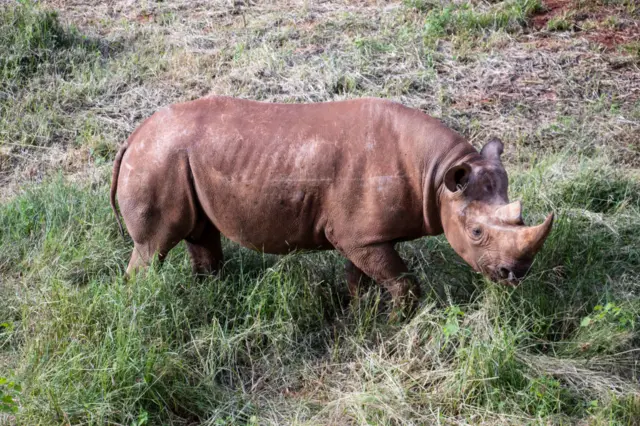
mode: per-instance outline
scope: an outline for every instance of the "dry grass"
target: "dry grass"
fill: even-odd
[[[639,165],[640,151],[636,134],[640,96],[638,58],[621,51],[601,52],[598,44],[577,34],[538,32],[527,25],[490,23],[486,30],[463,29],[436,38],[434,47],[424,31],[430,19],[443,25],[471,25],[466,21],[447,21],[433,3],[405,4],[393,2],[268,2],[254,3],[204,2],[54,2],[43,3],[61,12],[61,19],[78,27],[81,33],[101,42],[106,61],[101,80],[89,83],[96,94],[79,102],[70,95],[68,105],[61,105],[46,95],[40,102],[51,102],[51,124],[3,130],[5,140],[1,154],[3,193],[14,193],[17,183],[37,179],[62,166],[69,172],[88,170],[95,166],[85,151],[92,141],[76,146],[83,127],[100,138],[94,144],[105,145],[108,153],[132,131],[136,124],[163,105],[212,93],[283,102],[313,102],[361,96],[390,97],[439,117],[478,144],[490,135],[499,135],[510,142],[507,155],[520,161],[543,149],[553,152],[568,148],[591,152],[605,150],[623,164]],[[64,160],[57,150],[24,147],[28,145],[50,146],[52,142],[66,151],[81,151]],[[38,91],[59,92],[53,79],[49,88],[38,83]],[[34,101],[18,94],[13,107]],[[33,142],[21,140],[20,131],[37,135]],[[478,14],[490,7],[478,1]]]

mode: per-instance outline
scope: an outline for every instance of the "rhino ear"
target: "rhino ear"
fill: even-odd
[[[452,192],[455,192],[463,190],[469,180],[471,173],[471,168],[468,163],[464,163],[451,167],[446,173],[444,179],[444,183],[447,189]]]
[[[501,163],[500,156],[503,154],[504,146],[501,140],[497,138],[493,138],[488,142],[487,142],[481,150],[480,154],[487,159],[496,162]]]

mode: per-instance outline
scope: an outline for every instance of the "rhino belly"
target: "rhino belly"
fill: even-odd
[[[321,188],[303,186],[286,182],[282,183],[258,184],[254,182],[239,182],[219,177],[210,179],[204,190],[199,184],[196,190],[200,204],[209,218],[225,237],[246,247],[267,253],[282,254],[297,250],[324,250],[333,248],[326,238],[322,224],[318,219],[322,217],[321,207],[319,204]]]

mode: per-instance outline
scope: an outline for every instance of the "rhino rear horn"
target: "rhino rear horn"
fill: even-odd
[[[497,209],[495,213],[497,218],[503,222],[509,224],[519,225],[523,223],[521,214],[522,210],[522,205],[520,201],[516,201],[509,204],[502,206]]]
[[[484,145],[480,152],[481,155],[487,159],[495,162],[502,163],[500,158],[504,150],[504,145],[499,138],[493,138]]]
[[[550,213],[542,224],[536,226],[528,227],[522,230],[521,239],[521,244],[520,244],[522,252],[534,256],[541,248],[550,232],[554,218],[554,212]]]

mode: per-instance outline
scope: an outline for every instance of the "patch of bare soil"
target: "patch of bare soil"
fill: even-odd
[[[629,21],[619,25],[614,29],[601,29],[590,31],[587,35],[588,39],[601,45],[608,49],[614,49],[618,46],[640,41],[640,22],[637,20],[633,21]]]
[[[545,7],[544,11],[537,15],[533,17],[532,21],[534,28],[539,29],[537,30],[544,28],[551,19],[555,17],[560,16],[564,13],[573,8],[573,0],[544,0],[543,2]]]
[[[544,0],[545,11],[533,17],[532,22],[535,29],[543,30],[552,19],[561,19],[566,21],[572,30],[583,33],[586,39],[601,46],[606,50],[617,50],[618,46],[640,41],[640,18],[637,12],[631,12],[627,7],[595,4],[588,4],[584,5],[575,0]]]
[[[640,33],[627,33],[627,34],[609,30],[604,30],[606,31],[595,32],[587,36],[588,39],[602,45],[606,48],[612,49],[620,45],[628,44],[633,41],[638,41],[638,37],[640,37]]]

